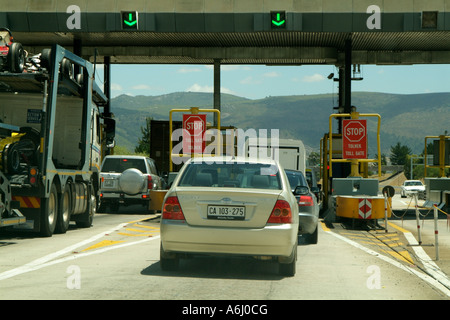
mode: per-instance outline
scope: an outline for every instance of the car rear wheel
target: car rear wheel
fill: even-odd
[[[160,266],[163,271],[175,271],[178,269],[179,265],[179,258],[176,254],[170,253],[165,252],[162,247],[162,244],[160,247]]]
[[[292,277],[295,275],[296,271],[297,251],[297,245],[296,243],[293,249],[293,252],[290,259],[288,259],[288,262],[279,262],[279,273],[281,276]]]
[[[317,244],[318,242],[318,228],[317,226],[315,230],[312,234],[308,234],[306,237],[307,243],[310,244]]]

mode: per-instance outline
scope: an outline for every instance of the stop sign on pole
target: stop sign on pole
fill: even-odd
[[[183,154],[199,153],[203,153],[205,146],[205,142],[203,138],[204,134],[206,130],[206,114],[183,114]]]
[[[367,152],[367,121],[364,119],[343,119],[343,159],[365,159],[368,157]]]

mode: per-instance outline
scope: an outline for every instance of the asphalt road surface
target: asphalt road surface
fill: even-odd
[[[49,238],[41,238],[30,234],[13,231],[1,231],[0,236],[0,299],[41,299],[74,300],[86,299],[101,300],[218,300],[356,300],[403,299],[450,300],[450,289],[425,272],[422,264],[410,246],[402,231],[391,227],[386,230],[352,230],[341,224],[320,224],[318,245],[308,245],[300,238],[298,249],[297,274],[293,277],[280,277],[276,263],[244,258],[203,257],[181,260],[179,271],[164,272],[160,269],[159,256],[159,216],[145,213],[139,208],[130,207],[115,214],[97,214],[92,228],[78,229],[73,225],[67,233]],[[179,307],[172,312],[179,313],[196,311]]]

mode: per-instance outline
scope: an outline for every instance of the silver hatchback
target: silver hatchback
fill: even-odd
[[[221,255],[240,255],[261,257],[278,261],[281,275],[293,276],[295,272],[298,232],[298,206],[284,171],[277,161],[221,158],[215,157],[209,160],[199,159],[189,160],[181,170],[164,200],[161,225],[161,238],[160,261],[162,270],[172,270],[178,267],[180,256],[200,254]]]

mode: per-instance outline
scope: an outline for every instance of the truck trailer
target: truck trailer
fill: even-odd
[[[262,143],[259,138],[250,138],[246,140],[246,156],[256,155],[254,156],[269,158],[278,160],[284,169],[302,171],[305,176],[306,174],[306,153],[304,145],[301,140],[289,139],[276,139],[274,144],[270,139],[263,139]]]
[[[0,178],[3,202],[0,198],[0,210],[5,221],[15,221],[15,228],[31,230],[48,237],[55,233],[65,233],[68,229],[70,221],[75,221],[78,227],[91,227],[98,202],[99,178],[100,166],[104,157],[113,145],[115,125],[113,119],[104,115],[107,98],[95,82],[93,65],[58,45],[54,45],[51,49],[47,49],[27,60],[27,66],[21,73],[7,72],[0,72]]]

